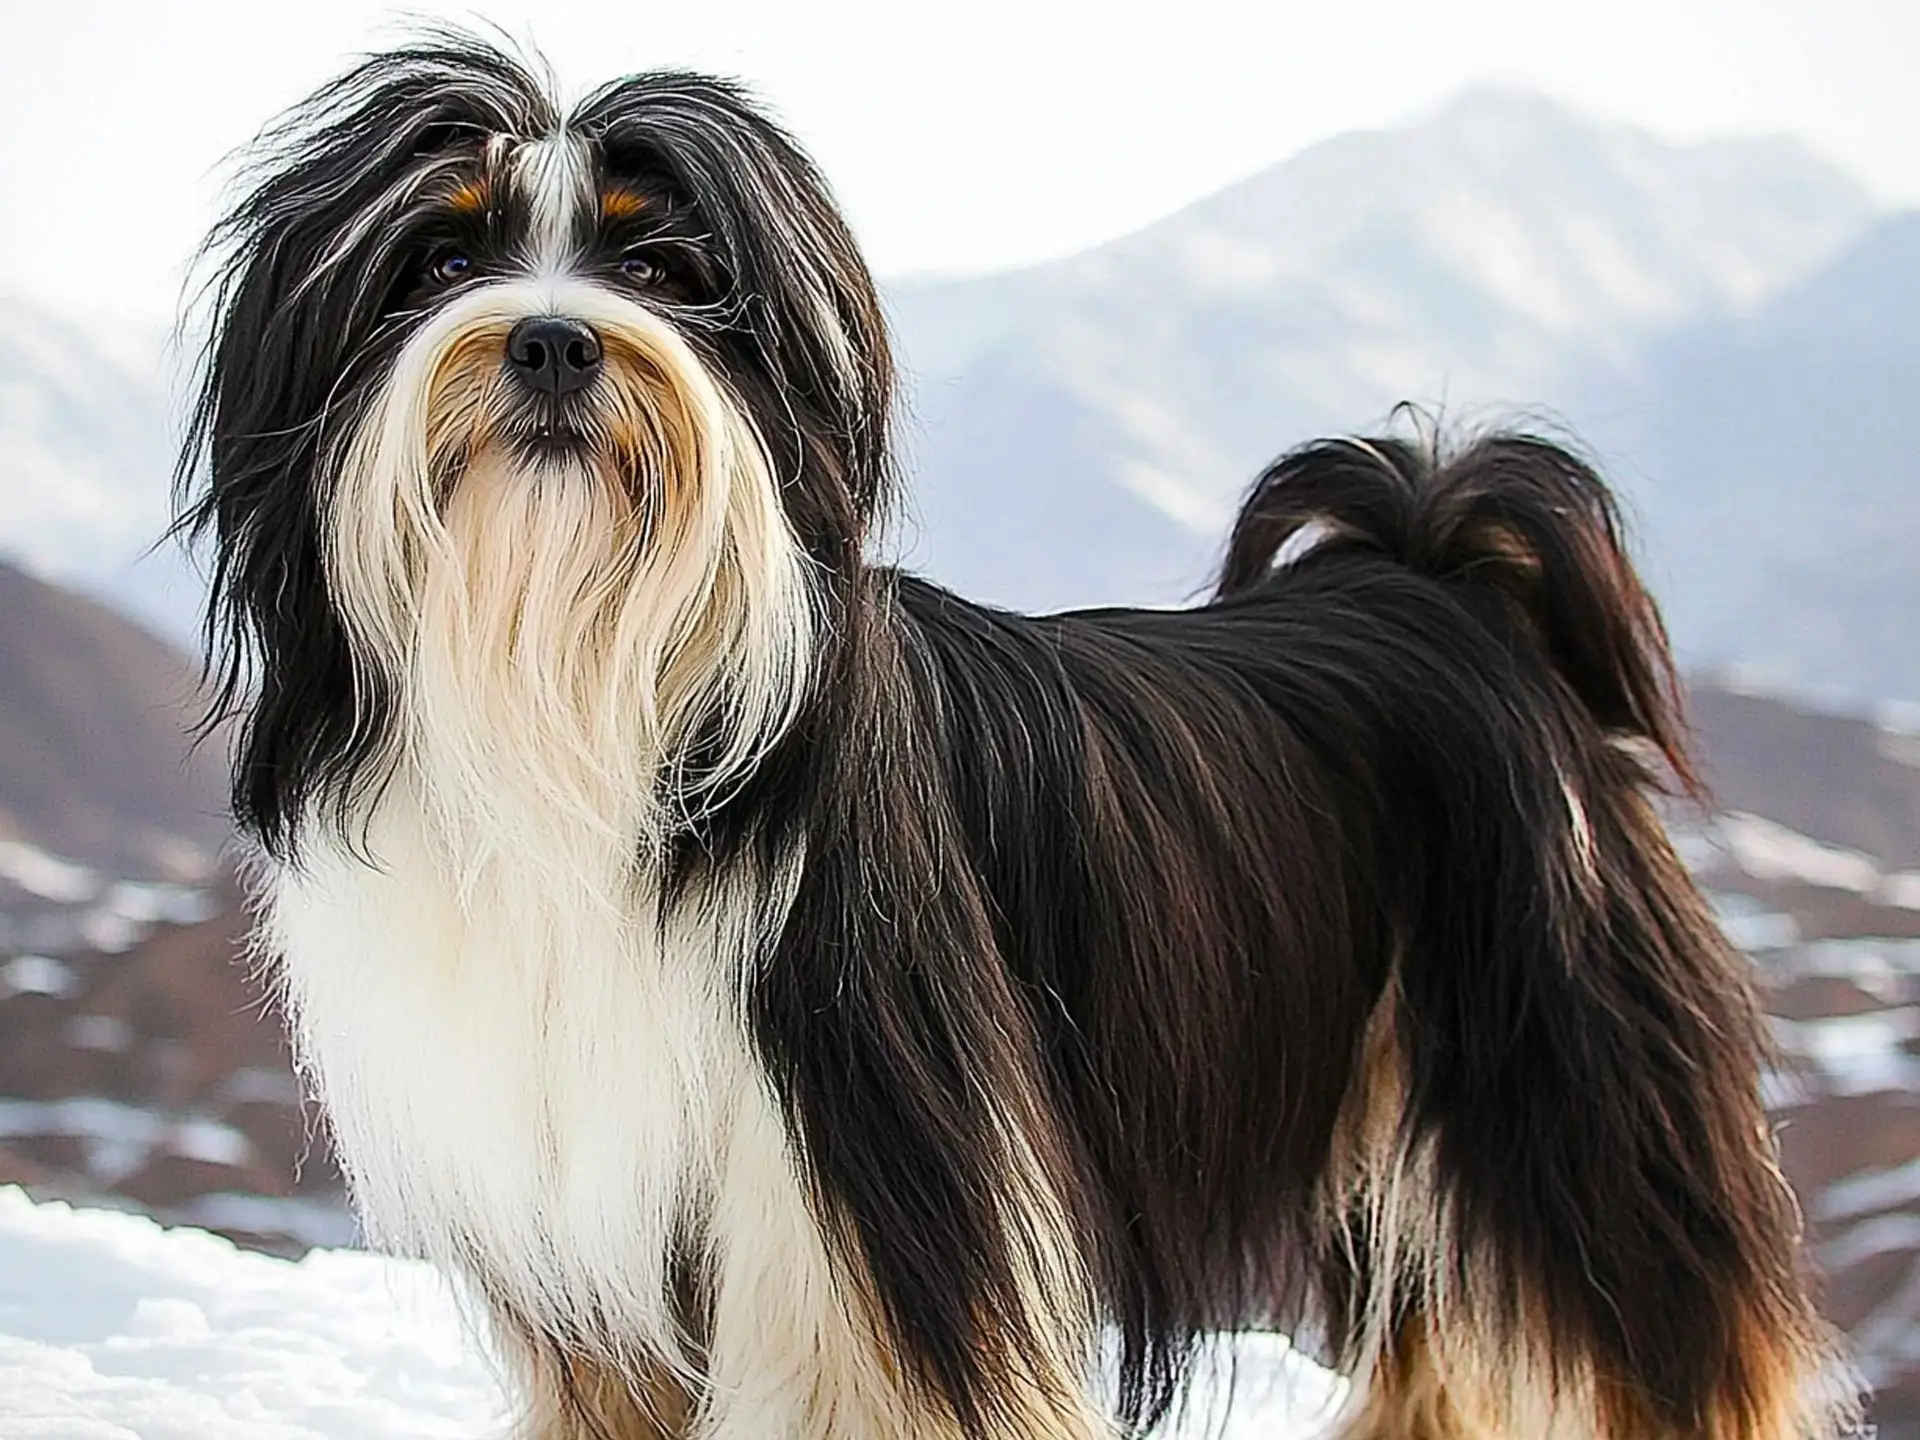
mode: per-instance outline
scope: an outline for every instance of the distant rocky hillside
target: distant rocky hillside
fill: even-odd
[[[1878,1391],[1873,1412],[1883,1440],[1920,1438],[1920,733],[1810,709],[1719,682],[1694,687],[1692,706],[1716,807],[1711,818],[1682,825],[1683,847],[1716,900],[1729,934],[1755,957],[1782,1056],[1769,1095],[1788,1173],[1806,1215],[1814,1259],[1824,1275],[1825,1312],[1851,1335],[1864,1373]]]
[[[1871,856],[1891,871],[1920,871],[1920,732],[1880,724],[1862,716],[1824,712],[1786,701],[1727,676],[1708,676],[1694,685],[1690,709],[1705,754],[1704,775],[1718,810],[1756,813],[1829,847]]]
[[[1422,401],[1468,416],[1484,408],[1563,406],[1607,376],[1624,384],[1655,337],[1748,314],[1817,269],[1869,224],[1873,207],[1854,183],[1787,140],[1741,140],[1682,147],[1577,116],[1538,96],[1487,90],[1403,130],[1349,134],[1307,151],[1144,230],[1050,266],[968,280],[897,285],[889,292],[904,355],[916,378],[913,449],[918,517],[901,539],[909,560],[960,587],[1017,607],[1178,598],[1203,580],[1236,496],[1276,451],[1309,437],[1376,424],[1397,401]],[[1600,416],[1600,402],[1569,417],[1579,427]]]
[[[39,1196],[132,1206],[169,1221],[215,1229],[256,1247],[287,1253],[352,1239],[341,1181],[295,1079],[281,1020],[244,956],[245,921],[234,888],[222,880],[205,887],[129,882],[23,843],[0,841],[0,1184],[23,1183]]]
[[[220,743],[191,750],[188,730],[196,711],[197,668],[183,653],[93,599],[44,583],[0,561],[0,845],[21,840],[127,878],[195,880],[210,874],[227,833]]]
[[[178,649],[98,603],[0,563],[0,1183],[24,1182],[41,1194],[138,1205],[173,1221],[211,1226],[256,1244],[284,1250],[350,1237],[338,1179],[323,1150],[312,1156],[312,1118],[302,1107],[279,1020],[243,959],[244,918],[228,867],[223,746],[217,738],[193,750],[188,729],[197,713],[197,667]]]

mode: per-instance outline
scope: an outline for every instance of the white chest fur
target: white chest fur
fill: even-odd
[[[644,876],[610,884],[603,874],[571,887],[549,867],[534,875],[501,856],[473,859],[459,875],[414,800],[396,784],[368,830],[368,859],[316,840],[299,868],[279,875],[269,895],[269,932],[294,1017],[299,1057],[323,1096],[358,1205],[375,1242],[476,1272],[522,1316],[572,1329],[590,1315],[614,1344],[672,1353],[670,1254],[696,1228],[714,1245],[729,1241],[712,1230],[741,1207],[725,1195],[729,1179],[756,1187],[756,1211],[772,1200],[804,1213],[804,1201],[741,1019],[741,976],[775,902],[769,894],[704,894],[661,914]],[[740,1155],[744,1138],[763,1153]]]

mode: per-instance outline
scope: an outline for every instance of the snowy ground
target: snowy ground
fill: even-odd
[[[167,1230],[142,1217],[32,1202],[16,1188],[0,1188],[0,1440],[482,1440],[504,1432],[502,1400],[483,1350],[467,1330],[444,1284],[423,1266],[346,1251],[316,1250],[296,1264],[240,1250],[196,1230]],[[1329,1377],[1292,1357],[1278,1337],[1254,1336],[1239,1342],[1232,1414],[1202,1392],[1177,1436],[1230,1440],[1289,1440],[1314,1434],[1334,1392]]]

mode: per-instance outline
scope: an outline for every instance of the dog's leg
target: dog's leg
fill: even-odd
[[[1356,1406],[1339,1432],[1340,1440],[1505,1440],[1498,1434],[1473,1425],[1460,1411],[1429,1342],[1425,1312],[1407,1309],[1394,1281],[1412,1255],[1433,1251],[1442,1241],[1435,1221],[1438,1205],[1423,1177],[1399,1166],[1399,1135],[1403,1121],[1404,1081],[1398,1034],[1399,1003],[1391,987],[1375,1009],[1336,1137],[1325,1204],[1330,1260],[1330,1289],[1340,1296],[1341,1320],[1356,1367],[1353,1379]]]
[[[694,1430],[701,1440],[982,1440],[1099,1440],[1109,1434],[1084,1392],[1082,1376],[1067,1356],[1034,1365],[1029,1374],[1006,1378],[1007,1391],[996,1398],[1001,1418],[987,1431],[965,1430],[929,1388],[911,1382],[888,1344],[869,1289],[859,1277],[846,1275],[831,1256],[770,1100],[757,1096],[735,1123],[715,1225],[719,1245],[712,1319],[710,1399]]]
[[[1417,1318],[1401,1330],[1390,1351],[1378,1357],[1369,1375],[1354,1378],[1366,1390],[1362,1407],[1341,1432],[1341,1440],[1483,1440],[1483,1432],[1469,1427],[1456,1409],[1436,1367],[1422,1331],[1422,1324]]]
[[[686,1440],[691,1433],[696,1402],[683,1380],[664,1366],[619,1366],[531,1335],[525,1328],[496,1310],[494,1331],[513,1373],[525,1405],[514,1432],[514,1440]]]
[[[1390,987],[1373,1019],[1336,1142],[1327,1195],[1327,1291],[1353,1373],[1355,1398],[1339,1440],[1823,1440],[1844,1422],[1846,1408],[1802,1336],[1742,1315],[1724,1386],[1690,1415],[1663,1412],[1645,1382],[1572,1327],[1551,1323],[1549,1277],[1528,1271],[1520,1255],[1502,1252],[1509,1239],[1487,1225],[1468,1231],[1459,1196],[1450,1191],[1436,1144],[1407,1115],[1406,1053],[1398,987]],[[1702,1301],[1742,1308],[1761,1305],[1729,1279],[1718,1294],[1703,1286]],[[1607,1297],[1626,1329],[1648,1301],[1641,1295],[1616,1292]],[[1767,1141],[1754,1137],[1754,1165],[1762,1165]]]

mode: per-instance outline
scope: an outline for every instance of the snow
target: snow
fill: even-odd
[[[1819,1218],[1830,1221],[1857,1217],[1869,1213],[1920,1203],[1920,1158],[1896,1166],[1861,1172],[1829,1185],[1814,1207]]]
[[[44,899],[65,903],[78,903],[90,899],[98,892],[100,883],[92,871],[83,865],[50,854],[22,841],[0,839],[0,878],[8,879],[29,893]]]
[[[503,1429],[503,1406],[483,1352],[470,1342],[445,1284],[427,1268],[353,1252],[315,1250],[297,1264],[253,1254],[199,1231],[165,1230],[145,1217],[32,1202],[12,1188],[0,1190],[0,1435],[11,1440],[427,1440],[495,1434]]]
[[[80,1014],[71,1018],[64,1033],[69,1044],[79,1049],[103,1051],[111,1053],[123,1052],[131,1046],[135,1038],[132,1027],[117,1017],[93,1014]]]
[[[1881,937],[1818,940],[1769,959],[1768,970],[1781,982],[1810,977],[1836,977],[1848,979],[1870,993],[1891,1000],[1905,993],[1905,979],[1920,976],[1920,940],[1904,940]]]
[[[18,1188],[0,1187],[0,1440],[486,1440],[505,1435],[506,1409],[493,1366],[447,1283],[427,1266],[353,1251],[315,1250],[296,1263],[250,1253],[203,1232],[164,1228],[141,1216],[32,1202]],[[1168,1440],[1302,1440],[1317,1433],[1340,1395],[1339,1382],[1291,1354],[1283,1338],[1265,1335],[1239,1338]],[[1220,1378],[1232,1366],[1234,1403],[1226,1415]]]
[[[85,950],[111,955],[126,952],[161,925],[185,926],[209,919],[221,908],[218,898],[206,889],[184,884],[110,879],[78,861],[50,853],[21,840],[0,839],[0,936],[0,949],[47,954],[23,954],[25,969],[16,964],[0,974],[0,996],[45,987],[47,976],[57,976],[51,956]],[[178,861],[197,865],[206,858],[182,854]]]
[[[1729,812],[1719,817],[1716,828],[1742,870],[1759,880],[1798,881],[1815,886],[1871,894],[1881,881],[1881,872],[1873,858],[1861,852],[1827,845],[1765,818],[1741,812]]]
[[[57,997],[69,995],[78,988],[78,978],[70,967],[58,960],[42,955],[24,954],[16,957],[0,969],[0,982],[14,993],[34,993]]]
[[[1708,891],[1707,896],[1721,929],[1729,941],[1742,951],[1750,954],[1786,950],[1798,944],[1801,938],[1800,926],[1793,916],[1770,909],[1752,897],[1736,892]]]

